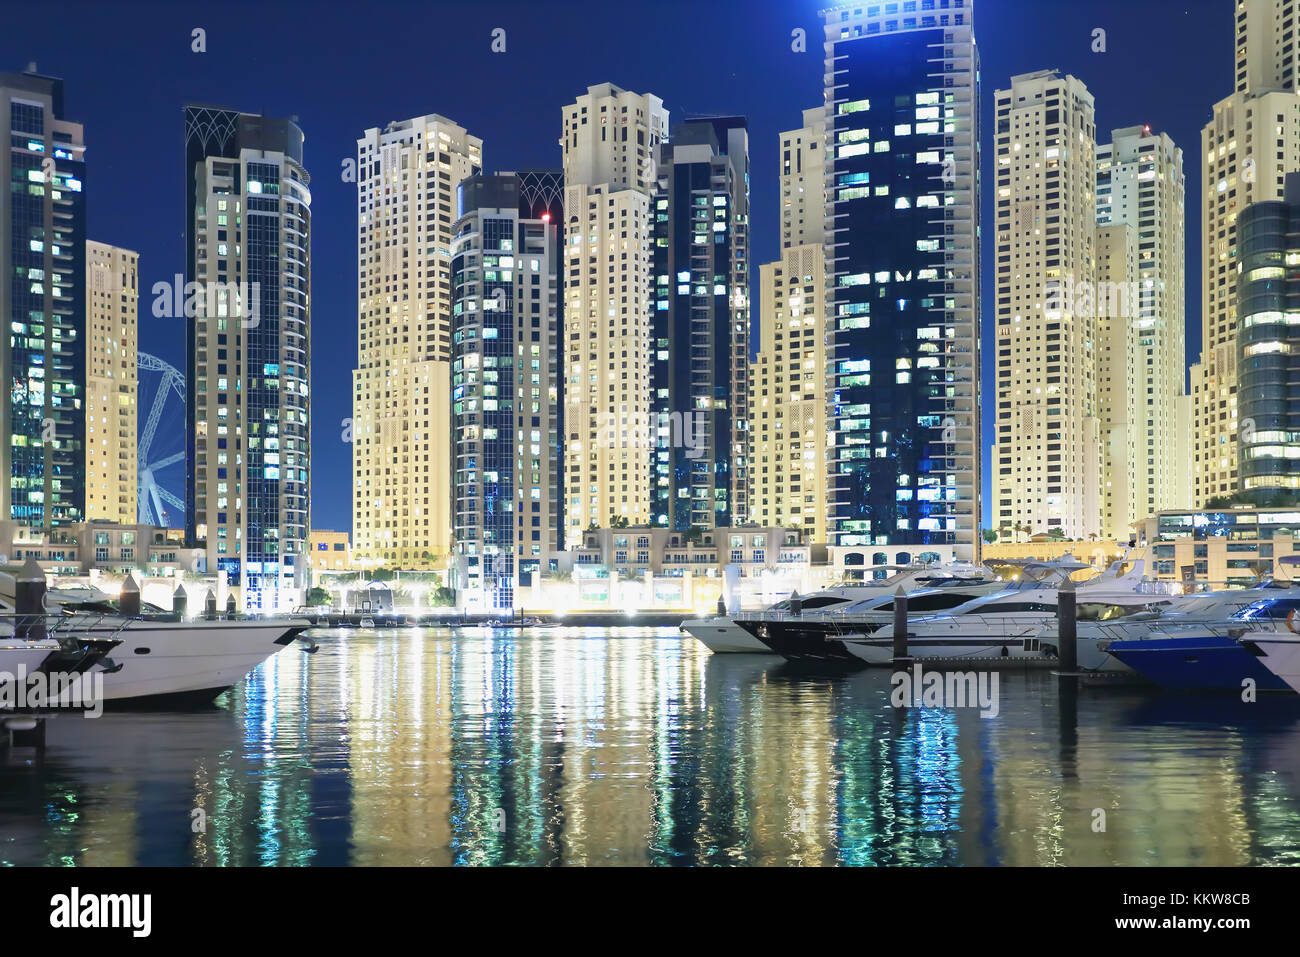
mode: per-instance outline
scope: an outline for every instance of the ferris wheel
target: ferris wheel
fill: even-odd
[[[174,367],[158,357],[138,351],[138,407],[141,415],[138,448],[138,519],[141,523],[167,527],[183,525],[185,513],[185,498],[171,489],[184,489],[184,463],[186,446],[185,381],[183,375]]]

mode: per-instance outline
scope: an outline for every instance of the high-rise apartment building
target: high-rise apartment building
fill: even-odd
[[[970,0],[937,0],[932,9],[909,12],[890,4],[831,8],[825,15],[827,246],[827,319],[832,325],[829,353],[834,442],[830,449],[829,544],[854,548],[845,562],[900,563],[923,557],[974,559],[979,555],[980,443],[979,398],[979,65]]]
[[[358,368],[353,375],[353,554],[357,560],[397,568],[442,568],[452,548],[452,446],[449,409],[452,311],[451,250],[459,182],[482,171],[482,141],[442,115],[428,115],[367,130],[357,143],[358,229]]]
[[[1139,441],[1138,410],[1144,398],[1133,393],[1137,346],[1136,327],[1131,320],[1127,292],[1137,289],[1137,229],[1127,222],[1097,227],[1097,288],[1123,290],[1121,296],[1100,296],[1097,307],[1098,333],[1096,384],[1099,394],[1099,435],[1102,453],[1099,536],[1109,540],[1127,539],[1134,519],[1138,469],[1137,446]]]
[[[89,240],[86,247],[86,484],[86,516],[88,520],[106,520],[130,526],[141,520],[138,515],[137,407],[138,377],[137,352],[139,287],[138,282],[138,253]]]
[[[648,473],[653,524],[680,530],[731,527],[748,514],[749,344],[749,152],[746,120],[738,116],[695,120],[677,126],[669,142],[662,144],[654,203],[653,245],[654,301],[650,390],[654,439],[652,470]]]
[[[248,611],[287,611],[301,604],[310,576],[307,554],[310,519],[311,193],[303,156],[303,134],[295,121],[191,104],[185,108],[187,244],[186,289],[197,289],[191,316],[187,314],[187,535],[206,545],[208,567],[222,572]]]
[[[577,545],[585,528],[620,523],[647,525],[652,518],[649,480],[654,440],[650,386],[652,310],[651,204],[657,181],[659,145],[668,135],[668,115],[658,97],[630,92],[608,83],[594,86],[562,110],[565,237],[563,308],[566,352],[563,356],[567,546]]]
[[[1187,472],[1188,463],[1175,457],[1180,446],[1177,404],[1185,392],[1185,183],[1181,151],[1165,133],[1155,134],[1142,125],[1112,131],[1112,141],[1097,148],[1098,288],[1095,295],[1099,314],[1100,360],[1115,366],[1099,383],[1102,394],[1103,442],[1108,460],[1103,467],[1103,537],[1128,540],[1141,520],[1163,509],[1191,506],[1189,501],[1180,501],[1180,474]],[[1130,260],[1126,268],[1118,270],[1103,234],[1120,225],[1129,226]],[[1122,458],[1111,458],[1121,445],[1128,450]]]
[[[760,266],[759,300],[761,309],[758,356],[750,372],[751,453],[750,458],[750,522],[763,527],[797,528],[805,532],[805,541],[825,543],[827,532],[827,448],[825,260],[821,246],[804,244],[783,249],[781,260]]]
[[[780,133],[781,147],[781,163],[779,173],[781,196],[781,244],[783,249],[804,245],[824,246],[826,241],[826,110],[819,107],[803,111],[803,127]]]
[[[1294,496],[1300,489],[1300,408],[1295,401],[1300,390],[1300,334],[1295,331],[1296,303],[1300,301],[1300,172],[1287,173],[1284,200],[1253,203],[1242,211],[1237,222],[1238,251],[1237,290],[1240,440],[1239,447],[1239,470],[1242,492],[1257,504],[1266,505],[1277,495]]]
[[[1025,534],[1061,532],[1068,538],[1085,538],[1102,532],[1102,401],[1098,387],[1100,321],[1096,290],[1096,141],[1093,98],[1080,80],[1048,70],[1012,77],[1010,87],[996,92],[996,300],[997,396],[993,526],[1006,538]]]
[[[0,73],[0,110],[10,129],[10,146],[0,153],[0,179],[5,185],[5,200],[0,203],[0,292],[8,338],[0,353],[0,435],[0,518],[44,529],[82,522],[85,515],[86,258],[85,147],[82,126],[65,119],[62,80],[37,74],[34,63],[26,73]]]
[[[452,247],[453,308],[452,409],[455,466],[454,493],[455,586],[466,608],[511,610],[519,587],[532,585],[560,548],[556,518],[556,476],[559,470],[558,280],[555,269],[557,227],[550,217],[527,219],[532,203],[522,195],[519,175],[474,176],[460,184],[460,212]]]
[[[804,110],[802,128],[781,133],[780,169],[782,258],[760,266],[759,302],[760,306],[759,349],[750,373],[750,522],[764,527],[802,528],[808,541],[823,543],[827,540],[828,462],[827,341],[828,337],[824,243],[826,238],[825,109]]]
[[[1194,401],[1193,446],[1194,496],[1197,507],[1235,494],[1242,486],[1238,465],[1238,318],[1236,310],[1237,216],[1249,204],[1283,199],[1285,174],[1300,169],[1300,98],[1296,94],[1299,52],[1292,38],[1297,26],[1298,0],[1238,0],[1235,6],[1236,87],[1232,95],[1214,105],[1212,118],[1202,131],[1202,351],[1190,374]]]

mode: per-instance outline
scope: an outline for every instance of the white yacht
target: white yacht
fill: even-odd
[[[235,684],[270,656],[291,644],[311,625],[307,620],[279,618],[225,618],[180,621],[171,613],[144,603],[140,617],[123,617],[107,595],[92,589],[50,589],[45,596],[46,614],[57,617],[58,632],[84,639],[119,643],[89,667],[104,672],[103,691],[105,701],[127,701],[173,705],[205,704]],[[0,605],[13,614],[14,579],[0,572]]]
[[[773,610],[754,616],[740,616],[735,621],[787,661],[824,667],[860,667],[858,660],[848,652],[842,639],[869,635],[893,621],[896,598],[895,594],[883,594],[806,615],[802,610]],[[957,608],[980,596],[1003,590],[1006,583],[991,579],[971,578],[948,578],[933,581],[929,586],[907,593],[909,615],[935,614]]]
[[[945,614],[911,619],[908,625],[908,655],[915,659],[961,659],[1024,665],[1048,664],[1056,660],[1056,645],[1039,636],[1056,621],[1058,589],[1072,572],[1091,567],[1075,561],[1066,560],[1026,567],[1027,580],[968,602]],[[1120,574],[1121,562],[1113,563],[1104,573],[1077,586],[1077,603],[1117,606],[1137,612],[1165,598],[1144,592],[1143,563],[1139,561],[1128,574]],[[890,665],[893,660],[893,623],[860,637],[845,638],[846,651],[867,665]]]
[[[942,565],[871,566],[872,570],[883,568],[896,573],[887,578],[867,583],[849,583],[821,590],[803,598],[792,596],[776,603],[758,614],[790,612],[792,599],[798,601],[801,612],[825,612],[857,602],[893,594],[900,585],[907,592],[934,582],[958,578],[990,580],[988,571],[984,567],[963,563],[951,563]],[[775,654],[779,653],[737,622],[737,616],[722,614],[713,617],[685,620],[679,627],[704,644],[713,653],[742,653]]]

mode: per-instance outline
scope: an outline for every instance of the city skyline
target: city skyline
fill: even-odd
[[[223,34],[215,21],[206,26],[206,53],[191,52],[191,25],[161,12],[140,36],[168,76],[188,78],[175,89],[145,89],[138,78],[95,78],[107,65],[88,51],[43,49],[43,38],[0,39],[7,67],[16,70],[35,59],[41,72],[64,77],[69,118],[86,125],[90,189],[88,236],[140,252],[141,348],[182,364],[184,335],[176,322],[150,316],[151,287],[183,268],[179,242],[183,219],[173,154],[160,147],[132,171],[154,184],[153,199],[140,204],[110,185],[127,172],[117,157],[126,149],[120,124],[102,118],[115,114],[96,106],[107,89],[110,101],[160,116],[150,127],[165,132],[171,123],[179,150],[182,104],[191,99],[220,102],[234,109],[300,117],[313,173],[315,327],[338,346],[315,355],[313,527],[349,528],[351,450],[341,439],[345,420],[351,417],[348,382],[357,360],[346,344],[355,340],[355,186],[336,174],[364,130],[406,117],[440,112],[483,137],[486,170],[558,166],[554,132],[563,106],[592,84],[608,82],[663,98],[673,127],[695,114],[741,114],[749,121],[753,176],[751,262],[771,262],[779,256],[776,161],[779,133],[797,126],[803,110],[818,105],[821,97],[820,4],[791,4],[767,9],[732,8],[736,29],[727,42],[748,55],[719,62],[717,83],[703,83],[675,67],[675,61],[635,49],[615,55],[598,43],[580,69],[554,64],[545,11],[507,6],[480,13],[438,4],[413,16],[451,14],[466,37],[481,36],[481,51],[467,41],[452,55],[466,63],[489,62],[489,56],[521,57],[510,69],[547,65],[522,102],[515,87],[510,94],[522,108],[503,112],[486,104],[503,93],[448,84],[423,91],[384,82],[382,74],[341,92],[338,80],[303,66],[304,75],[286,72],[254,84],[237,74],[214,75]],[[1079,75],[1096,96],[1099,130],[1146,123],[1189,152],[1216,101],[1232,89],[1231,4],[1167,4],[1168,43],[1151,50],[1121,12],[1124,4],[1098,4],[1086,11],[1035,9],[1033,5],[986,0],[979,7],[977,33],[983,61],[982,113],[990,114],[993,90],[1019,71],[1053,68]],[[1173,95],[1161,91],[1154,78],[1188,56],[1205,62]],[[1200,342],[1197,273],[1188,267],[1188,348]],[[710,48],[709,30],[675,37],[683,58],[696,46]],[[752,64],[779,55],[790,57],[786,71],[753,71]],[[499,25],[506,30],[506,53],[493,54],[491,31]],[[590,27],[595,37],[626,15],[611,10],[604,22]],[[1106,53],[1092,53],[1094,29],[1106,29]],[[794,28],[804,29],[806,54],[792,52]],[[983,303],[986,318],[992,287],[986,260]],[[1001,22],[1015,22],[1022,32],[1018,39],[1005,36]],[[1199,228],[1196,208],[1188,206],[1188,234]],[[986,160],[991,133],[986,122],[983,136]],[[751,289],[757,289],[758,269],[751,269]],[[986,436],[992,409],[984,402]],[[271,17],[287,15],[287,7],[268,11]],[[1051,42],[1031,42],[1036,30]],[[989,525],[987,491],[982,525]],[[757,325],[759,309],[752,309],[751,330]],[[985,189],[986,225],[991,198]]]

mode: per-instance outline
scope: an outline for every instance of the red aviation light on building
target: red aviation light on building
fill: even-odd
[[[549,222],[551,219],[551,214],[547,211],[542,213],[541,218],[543,222]]]

